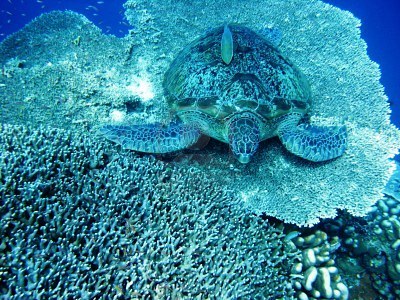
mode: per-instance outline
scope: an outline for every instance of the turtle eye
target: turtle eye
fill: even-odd
[[[249,162],[250,158],[256,151],[258,147],[260,134],[258,126],[252,119],[248,118],[238,118],[232,121],[229,128],[229,141],[231,149],[233,153],[237,158],[240,162],[245,163]]]

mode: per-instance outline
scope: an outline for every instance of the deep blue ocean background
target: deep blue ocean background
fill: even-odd
[[[400,128],[400,57],[399,53],[400,39],[400,1],[396,0],[377,1],[373,0],[326,0],[324,1],[345,10],[350,11],[362,21],[362,36],[368,44],[368,53],[372,60],[380,64],[382,75],[381,81],[389,98],[392,109],[392,122]],[[121,37],[127,33],[129,28],[127,23],[124,19],[124,10],[122,5],[127,0],[67,0],[1,0],[0,7],[0,41],[4,39],[7,35],[20,29],[31,20],[42,13],[57,9],[62,10],[69,9],[84,14],[105,32]]]

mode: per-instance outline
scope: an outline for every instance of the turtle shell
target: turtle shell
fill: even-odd
[[[171,65],[164,78],[164,86],[170,106],[175,111],[198,110],[218,119],[222,119],[236,112],[247,111],[255,112],[267,119],[278,117],[291,111],[304,113],[308,110],[310,103],[310,88],[303,74],[270,43],[267,39],[246,27],[237,25],[229,25],[233,40],[233,60],[227,65],[221,57],[221,40],[224,30],[223,26],[212,29],[202,36],[192,42],[180,52]]]

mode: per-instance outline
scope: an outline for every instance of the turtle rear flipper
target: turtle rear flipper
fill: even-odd
[[[106,138],[120,145],[125,149],[129,149],[141,152],[154,153],[168,153],[184,149],[189,147],[196,143],[201,136],[201,132],[195,127],[181,123],[172,123],[166,127],[159,124],[153,124],[130,126],[125,126],[107,125],[101,128],[100,131]]]
[[[315,162],[319,162],[329,160],[341,156],[344,152],[346,148],[347,134],[346,126],[318,126],[306,124],[301,124],[297,126],[287,126],[281,125],[278,129],[278,135],[281,141],[287,149],[289,151],[296,155],[308,160]]]

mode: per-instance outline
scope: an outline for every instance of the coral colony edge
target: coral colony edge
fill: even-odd
[[[202,2],[129,0],[124,4],[125,16],[132,28],[127,36],[120,38],[105,34],[84,16],[70,11],[55,11],[40,16],[0,43],[0,115],[0,231],[0,299],[360,299],[368,295],[373,299],[398,299],[400,294],[400,174],[393,159],[400,146],[400,131],[389,122],[390,109],[381,84],[379,66],[368,58],[365,41],[360,38],[360,21],[349,13],[317,0],[238,2],[233,6],[221,0]]]

